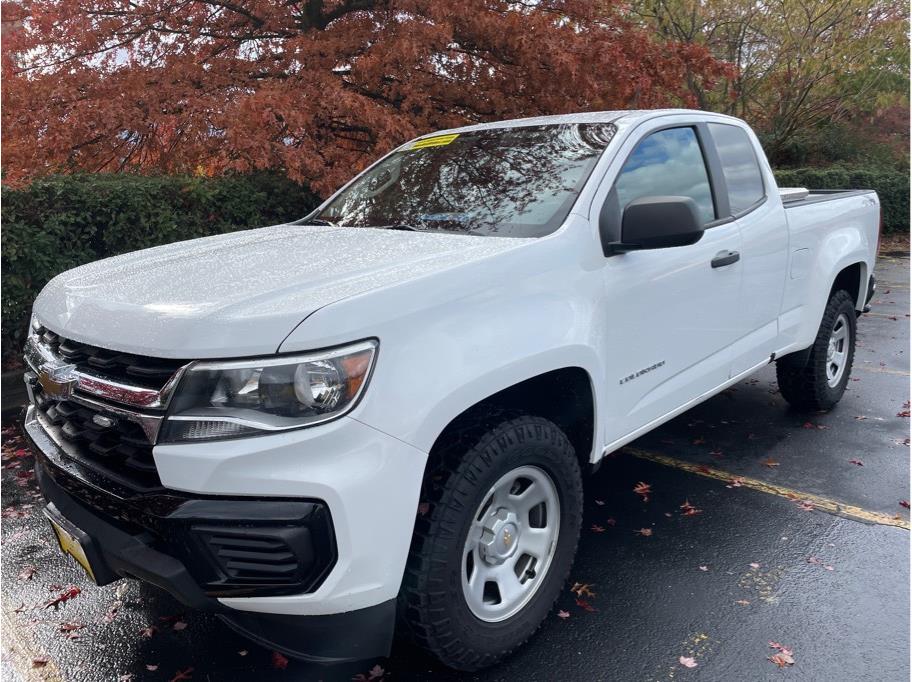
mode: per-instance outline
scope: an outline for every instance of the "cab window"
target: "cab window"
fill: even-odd
[[[720,159],[727,188],[730,207],[732,214],[736,215],[746,210],[765,197],[765,193],[760,166],[753,147],[746,131],[738,126],[712,123],[708,126]]]
[[[684,196],[692,198],[696,203],[704,223],[712,222],[716,217],[709,177],[699,142],[695,130],[689,126],[663,130],[653,133],[640,142],[625,163],[615,184],[619,204],[621,211],[633,200],[648,196]]]

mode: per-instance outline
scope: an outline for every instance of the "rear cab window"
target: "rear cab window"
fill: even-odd
[[[708,127],[720,160],[725,181],[731,213],[736,216],[749,210],[766,197],[760,164],[748,134],[743,128],[729,124],[709,123]]]

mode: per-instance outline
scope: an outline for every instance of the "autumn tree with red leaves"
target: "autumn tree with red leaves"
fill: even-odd
[[[473,122],[572,111],[693,104],[683,84],[698,79],[709,87],[729,69],[700,46],[658,41],[623,18],[621,5],[610,0],[528,0],[524,3],[489,0],[25,0],[3,4],[3,182],[20,183],[41,174],[76,171],[225,172],[266,168],[279,169],[325,194],[380,153],[420,133]]]

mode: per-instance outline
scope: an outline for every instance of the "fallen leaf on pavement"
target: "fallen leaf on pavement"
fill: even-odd
[[[70,623],[66,622],[60,624],[58,629],[60,633],[65,633],[69,639],[75,639],[80,636],[75,632],[85,627],[85,625],[80,623]]]
[[[272,651],[272,664],[273,668],[281,670],[286,669],[288,665],[289,661],[287,657],[276,651]]]
[[[140,630],[140,636],[143,638],[150,638],[154,635],[157,630],[156,626],[149,626]]]
[[[758,569],[760,568],[760,564],[755,562],[754,563],[750,563],[749,566],[753,569]]]
[[[571,592],[577,595],[577,597],[590,597],[594,598],[596,595],[590,588],[594,585],[592,584],[575,582],[571,588]]]
[[[651,485],[647,483],[643,482],[638,482],[633,489],[633,492],[637,494],[642,496],[644,502],[648,502],[649,498],[649,494],[651,494]]]
[[[78,587],[71,586],[60,593],[57,597],[53,598],[44,604],[44,608],[54,607],[56,609],[62,604],[71,599],[79,595],[81,591]]]
[[[148,671],[153,672],[157,671],[158,667],[159,667],[158,664],[148,664],[145,666]]]
[[[744,606],[750,605],[750,601],[749,600],[745,600],[741,599],[743,600],[738,600],[734,603]]]
[[[605,504],[606,503],[602,500],[596,499],[594,501],[596,505],[600,506],[604,506]]]
[[[32,668],[42,668],[46,666],[49,661],[49,657],[36,657],[32,659]]]
[[[793,652],[788,648],[777,642],[770,641],[769,644],[770,647],[777,650],[777,653],[767,658],[781,668],[795,664],[794,663]]]
[[[679,659],[679,663],[683,666],[687,668],[693,668],[698,665],[694,658],[690,657],[680,656]]]
[[[192,673],[195,669],[192,667],[188,667],[187,669],[178,671],[175,676],[171,678],[170,682],[178,682],[181,680],[187,680],[192,679]]]
[[[37,570],[36,566],[28,566],[23,568],[18,575],[18,580],[31,580]]]
[[[571,614],[567,611],[563,610],[559,610],[557,613],[557,616],[562,619],[566,619],[570,617]]]
[[[601,533],[605,532],[606,529],[602,526],[597,524],[593,524],[590,529],[592,531],[597,533]]]
[[[850,459],[849,462],[850,464],[854,464],[858,466],[864,466],[864,462],[858,459]]]
[[[245,656],[248,654],[248,650],[241,650],[237,652],[239,656]]]
[[[780,652],[769,657],[767,659],[775,664],[780,668],[783,668],[794,664],[794,660],[792,657]]]
[[[370,682],[374,680],[381,680],[385,678],[385,671],[380,665],[375,665],[368,673],[366,677],[362,672],[352,678],[352,682]]]
[[[598,610],[593,607],[586,601],[581,599],[577,599],[576,604],[583,609],[588,612],[595,612]]]
[[[652,529],[648,528],[640,528],[642,529],[635,530],[634,533],[645,537],[649,537],[653,535]]]
[[[772,459],[772,458],[768,458],[764,461],[764,465],[769,468],[772,468],[780,466],[779,462]]]
[[[709,571],[709,567],[705,565],[702,565],[698,567],[700,571],[706,572]]]
[[[181,631],[187,627],[187,623],[183,621],[176,621],[173,625],[173,630],[177,631]]]
[[[680,505],[680,509],[682,510],[682,515],[689,516],[696,515],[702,513],[702,510],[696,508],[691,505],[686,499],[683,504]]]
[[[905,500],[901,500],[899,503],[901,507],[908,509],[910,509],[910,505],[909,501]]]

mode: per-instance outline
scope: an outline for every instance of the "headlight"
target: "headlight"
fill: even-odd
[[[310,354],[246,360],[195,363],[187,369],[173,397],[159,442],[193,441],[220,438],[229,438],[295,429],[335,419],[353,408],[366,387],[376,354],[377,341],[369,340],[344,347]]]

